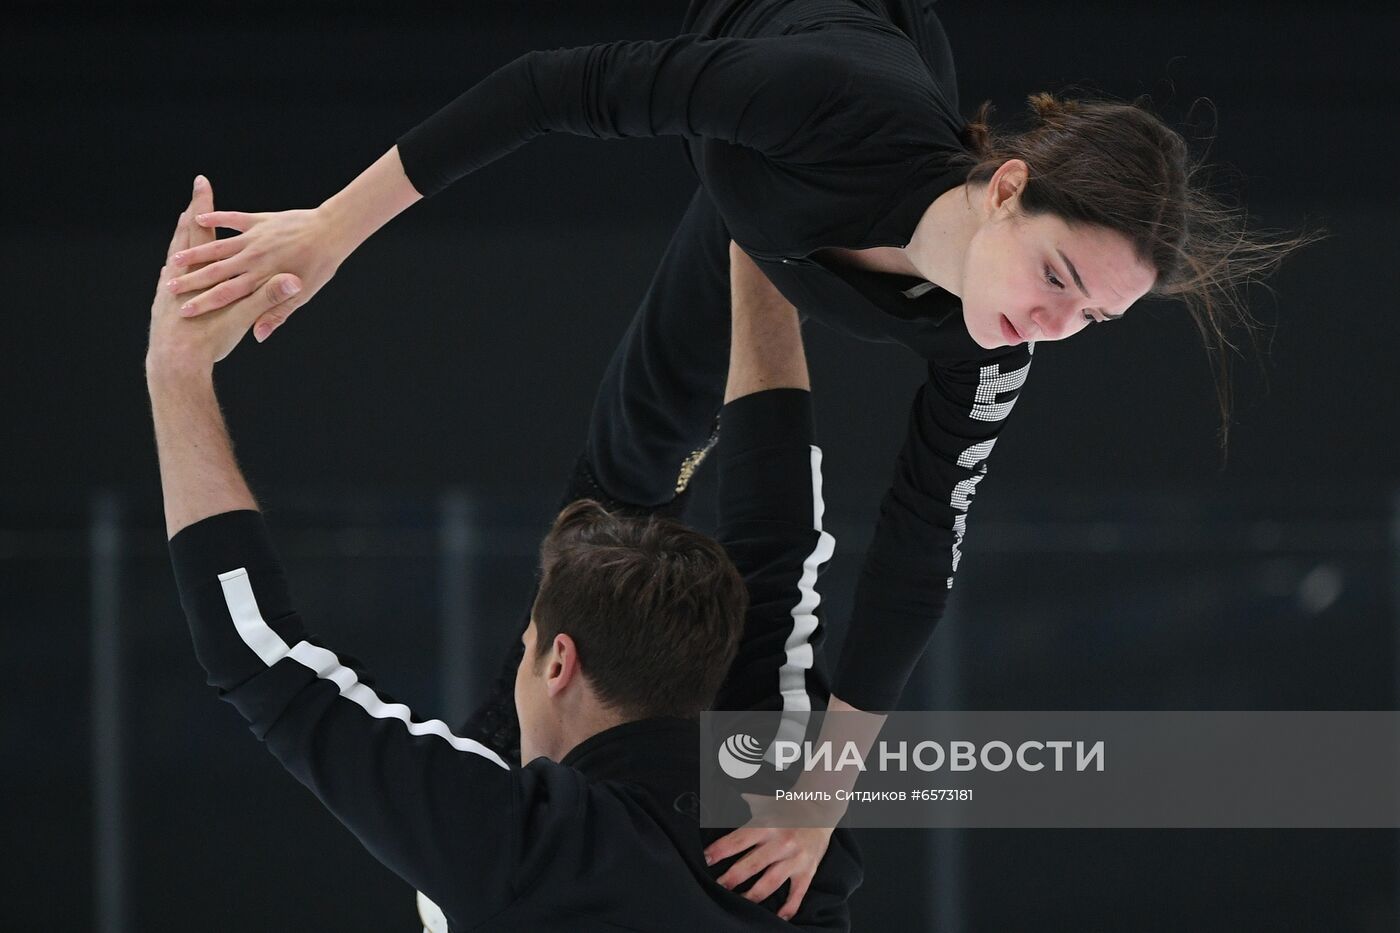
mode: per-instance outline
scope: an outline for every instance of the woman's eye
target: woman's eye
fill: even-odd
[[[1090,323],[1099,323],[1088,310],[1083,312],[1083,316],[1084,320]]]
[[[1046,281],[1056,288],[1064,289],[1064,285],[1057,277],[1048,265],[1044,267],[1044,274]]]

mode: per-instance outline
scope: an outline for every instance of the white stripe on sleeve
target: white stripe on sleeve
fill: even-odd
[[[425,933],[449,933],[447,921],[441,909],[422,892],[416,892],[417,905],[419,914]]]
[[[814,664],[814,651],[811,640],[818,626],[817,609],[822,599],[816,589],[820,569],[834,554],[835,538],[823,529],[824,503],[822,496],[821,448],[810,444],[811,483],[813,507],[813,527],[818,533],[817,545],[804,561],[802,574],[798,583],[799,601],[791,610],[793,625],[785,644],[786,659],[779,672],[779,688],[783,703],[782,715],[775,741],[799,741],[805,736],[813,701],[807,689],[806,673]],[[765,754],[766,760],[775,763],[774,745],[770,745]]]
[[[410,708],[400,703],[386,703],[367,685],[360,682],[354,671],[344,666],[333,652],[304,640],[291,647],[264,621],[255,599],[248,573],[244,567],[218,574],[230,616],[241,639],[269,668],[286,657],[311,670],[321,679],[334,683],[342,696],[359,706],[375,719],[398,719],[412,735],[436,735],[448,742],[454,749],[482,757],[505,769],[509,766],[494,752],[479,742],[453,735],[442,720],[414,721]]]

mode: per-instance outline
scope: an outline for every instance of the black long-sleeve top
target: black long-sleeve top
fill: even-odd
[[[383,864],[440,906],[451,931],[595,933],[635,930],[728,933],[793,930],[849,931],[849,896],[862,880],[860,857],[848,830],[838,829],[793,923],[776,918],[786,888],[757,905],[713,881],[733,860],[706,867],[702,848],[724,832],[699,826],[699,729],[692,719],[650,719],[625,723],[587,738],[557,763],[543,758],[511,770],[495,753],[385,696],[369,675],[309,635],[298,614],[260,512],[236,511],[207,518],[180,531],[170,542],[175,575],[199,660],[219,694],[246,718],[254,734]],[[793,607],[815,535],[809,489],[812,428],[807,392],[778,390],[743,397],[725,408],[727,431],[718,453],[726,490],[719,503],[725,542],[752,596],[744,638],[791,627]]]
[[[912,400],[907,435],[863,566],[847,640],[833,680],[833,693],[861,709],[888,709],[896,703],[942,612],[958,561],[969,502],[986,469],[988,455],[1027,375],[1030,347],[982,350],[967,333],[958,298],[909,277],[861,270],[821,259],[820,248],[906,247],[921,216],[937,196],[963,182],[969,163],[963,144],[951,58],[936,19],[909,0],[700,0],[690,21],[695,32],[664,41],[628,41],[527,54],[499,69],[399,140],[399,152],[410,181],[426,196],[542,134],[560,132],[605,139],[672,135],[684,138],[688,158],[735,239],[804,315],[860,339],[904,344],[927,360],[927,379]]]

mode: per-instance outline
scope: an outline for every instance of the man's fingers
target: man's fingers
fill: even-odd
[[[206,212],[198,212],[195,219],[199,226],[212,230],[216,228],[227,228],[244,232],[257,222],[259,215],[233,211],[216,211],[210,210]]]
[[[274,305],[257,319],[253,326],[253,334],[256,341],[262,343],[279,327],[283,324],[296,308],[300,306],[301,300],[295,297],[302,289],[301,280],[293,274],[285,273],[273,277],[260,290],[264,295],[264,300]]]
[[[227,258],[239,252],[244,247],[240,235],[210,242],[174,253],[170,258],[171,264],[191,267]]]
[[[778,916],[782,919],[791,921],[798,911],[810,885],[812,872],[805,872],[790,878],[791,886],[789,895],[782,908],[778,912]]]
[[[198,215],[213,211],[214,203],[212,187],[208,180],[202,175],[198,175],[194,180],[190,209],[193,214]],[[215,231],[192,223],[191,228],[189,247],[199,246],[215,240]]]
[[[295,309],[299,306],[296,302],[288,300],[282,305],[266,313],[257,320],[253,327],[253,333],[256,340],[260,343],[264,342],[275,330],[281,326]]]
[[[167,257],[187,247],[189,243],[189,228],[190,211],[186,209],[180,213],[167,253]]]
[[[290,273],[282,273],[271,278],[261,287],[260,292],[264,301],[268,304],[269,308],[275,307],[281,309],[282,319],[291,312],[292,308],[286,304],[301,291],[302,285],[300,278]]]

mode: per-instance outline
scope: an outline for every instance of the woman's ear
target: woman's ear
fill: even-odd
[[[1009,159],[1000,166],[987,185],[986,194],[986,206],[989,213],[995,213],[1010,201],[1012,209],[1018,204],[1020,194],[1024,189],[1029,176],[1028,165],[1022,159]]]

